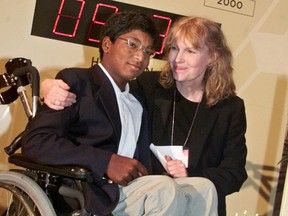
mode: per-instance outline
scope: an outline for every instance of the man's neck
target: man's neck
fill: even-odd
[[[99,65],[108,77],[109,75],[111,79],[112,78],[115,83],[122,92],[125,91],[125,88],[128,82],[123,79],[120,79],[113,74],[114,73],[109,72],[109,68],[108,70],[109,67],[105,67],[105,63],[104,65],[103,62],[99,64]]]

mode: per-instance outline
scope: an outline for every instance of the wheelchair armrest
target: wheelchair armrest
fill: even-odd
[[[25,131],[25,130],[22,132],[16,137],[14,139],[9,146],[5,147],[4,149],[7,155],[9,155],[9,156],[15,153],[21,146],[22,137]]]
[[[29,159],[24,157],[21,153],[17,153],[10,155],[8,159],[9,163],[22,167],[34,170],[44,171],[45,172],[58,175],[65,177],[76,179],[89,182],[92,182],[93,180],[92,174],[90,170],[86,168],[78,166],[66,165],[65,166],[61,165],[55,166],[36,163]]]

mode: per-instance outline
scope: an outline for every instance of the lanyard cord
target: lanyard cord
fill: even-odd
[[[173,104],[172,119],[171,136],[171,146],[175,145],[174,144],[174,137],[175,123],[176,107],[176,89],[175,87],[174,94]],[[192,121],[187,135],[183,145],[183,147],[185,147],[189,138],[197,116],[201,101],[202,101],[202,98],[203,94],[202,94],[200,102],[197,105],[197,107]]]

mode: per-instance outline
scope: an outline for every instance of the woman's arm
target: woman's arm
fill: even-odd
[[[247,174],[245,169],[247,150],[245,135],[246,129],[246,119],[244,101],[236,98],[230,100],[231,104],[226,107],[220,107],[217,124],[217,128],[212,131],[209,139],[209,143],[205,143],[210,147],[205,147],[205,153],[200,160],[202,165],[196,168],[192,168],[188,170],[189,176],[201,176],[210,179],[215,185],[218,191],[225,195],[230,194],[239,190],[244,182],[247,178]],[[220,129],[222,128],[227,128],[224,130]]]
[[[59,79],[45,79],[41,84],[41,94],[44,98],[44,101],[46,105],[52,109],[57,110],[61,110],[71,105],[76,102],[76,96],[73,92],[69,92],[70,87],[63,80]]]

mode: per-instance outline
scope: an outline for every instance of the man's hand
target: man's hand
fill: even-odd
[[[145,166],[141,163],[138,160],[125,157],[115,154],[113,154],[108,165],[106,174],[110,180],[111,180],[115,183],[123,186],[127,186],[130,181],[141,176],[148,175],[148,172]]]
[[[61,110],[71,105],[76,102],[76,95],[73,93],[69,92],[70,87],[64,82],[62,80],[46,79],[41,83],[41,95],[43,95],[45,104],[51,108],[57,110]]]
[[[188,174],[184,164],[181,160],[174,160],[169,156],[165,156],[166,162],[167,160],[166,167],[168,174],[172,176],[173,178],[186,177],[188,176]]]

